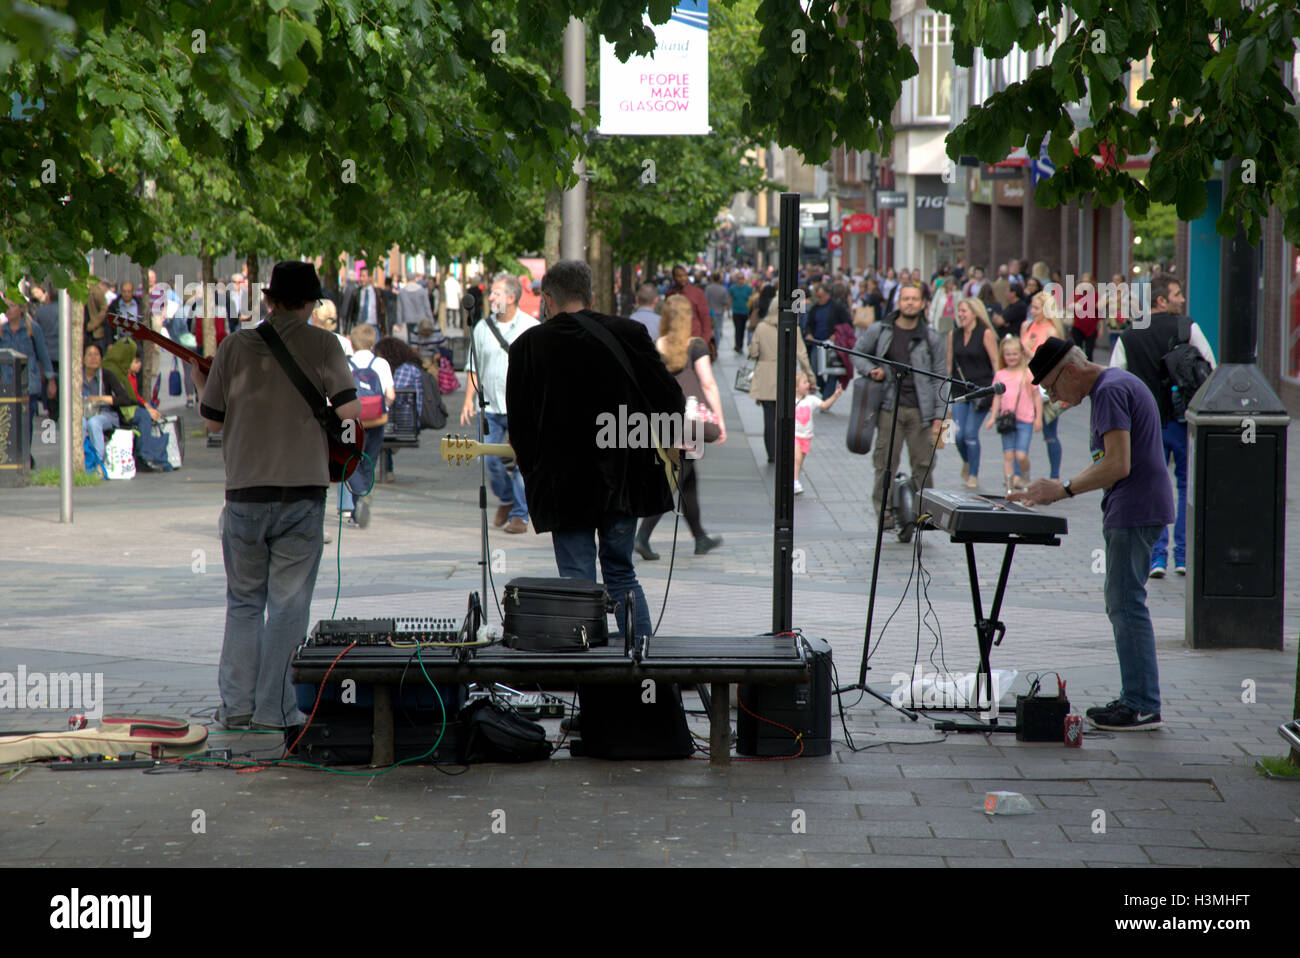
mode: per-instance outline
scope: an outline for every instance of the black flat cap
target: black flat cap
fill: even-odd
[[[1033,375],[1032,384],[1037,385],[1063,360],[1073,347],[1073,343],[1054,337],[1049,337],[1038,349],[1028,365]]]

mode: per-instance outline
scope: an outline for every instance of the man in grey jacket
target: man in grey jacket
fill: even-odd
[[[890,368],[860,357],[852,357],[858,375],[867,376],[881,384],[872,388],[883,390],[877,422],[873,459],[875,474],[873,501],[877,516],[891,478],[898,468],[904,441],[908,448],[912,475],[921,489],[933,486],[929,468],[942,425],[947,387],[941,380],[908,374],[901,381],[896,404]],[[943,341],[924,320],[925,303],[920,288],[909,284],[898,291],[899,308],[892,320],[873,324],[859,333],[855,346],[856,350],[932,371],[946,377],[946,353]],[[898,434],[890,459],[886,460],[895,406],[898,410]],[[893,515],[886,511],[885,529],[893,529]]]

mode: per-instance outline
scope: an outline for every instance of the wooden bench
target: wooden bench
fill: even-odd
[[[799,684],[809,681],[811,659],[803,643],[793,636],[661,636],[645,638],[643,648],[626,650],[613,637],[609,646],[568,654],[527,652],[493,645],[474,652],[435,647],[426,648],[420,657],[423,668],[433,683],[555,685],[570,687],[575,684],[638,684],[648,678],[658,682],[689,684],[710,683],[710,763],[715,767],[730,766],[730,683]],[[375,686],[372,765],[385,766],[394,762],[393,688],[422,674],[412,650],[380,646],[355,646],[330,670],[330,666],[344,647],[303,645],[296,651],[291,662],[296,683],[318,683],[327,679],[332,685],[350,679]]]

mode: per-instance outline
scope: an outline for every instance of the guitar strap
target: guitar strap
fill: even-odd
[[[499,329],[497,325],[489,315],[483,319],[501,347],[508,355],[510,346]]]
[[[256,327],[256,331],[271,351],[276,360],[312,410],[313,414],[330,439],[343,446],[355,445],[343,441],[343,423],[327,404],[323,395],[315,389],[290,354],[279,335],[268,319]]]
[[[579,324],[599,340],[612,353],[638,393],[648,413],[653,412],[652,408],[641,387],[625,351],[614,336],[603,326],[590,318],[579,313],[570,313]],[[651,430],[656,453],[664,465],[665,472],[671,491],[676,494],[677,486],[674,464],[663,448],[658,436]]]

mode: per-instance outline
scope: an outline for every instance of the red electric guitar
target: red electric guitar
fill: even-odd
[[[108,323],[135,339],[151,342],[185,362],[196,364],[205,375],[209,372],[212,360],[184,347],[141,322],[111,313],[105,318]],[[365,431],[360,421],[351,419],[350,423],[355,431],[355,441],[351,444],[336,440],[327,433],[330,475],[331,482],[339,482],[351,476],[361,461],[365,438]]]

